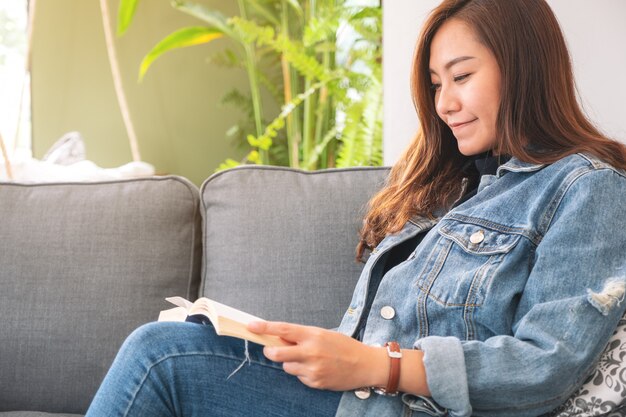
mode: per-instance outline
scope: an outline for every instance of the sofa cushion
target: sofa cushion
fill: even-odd
[[[281,320],[327,327],[337,327],[348,304],[362,266],[355,261],[355,250],[366,204],[371,196],[380,189],[388,172],[387,168],[364,168],[338,169],[308,172],[285,168],[246,166],[214,174],[201,187],[202,212],[204,217],[203,236],[203,266],[201,294],[208,297],[270,320]]]
[[[156,319],[158,312],[167,305],[162,298],[175,293],[193,297],[197,292],[200,274],[201,238],[198,189],[185,179],[166,177],[93,183],[33,184],[0,183],[0,336],[0,411],[33,410],[44,412],[84,413],[123,340],[138,325]]]

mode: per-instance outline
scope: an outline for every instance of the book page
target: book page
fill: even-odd
[[[170,309],[161,311],[158,318],[158,321],[176,321],[178,322],[185,321],[187,316],[187,310],[183,307],[177,307]]]
[[[159,316],[159,321],[184,321],[188,315],[201,314],[207,317],[213,325],[218,335],[232,336],[251,341],[259,344],[271,346],[282,346],[291,345],[279,337],[271,335],[258,335],[247,330],[246,325],[253,321],[265,321],[265,320],[253,315],[244,312],[205,297],[201,297],[193,303],[181,297],[170,297],[165,300],[179,306],[173,309],[162,311]]]
[[[189,310],[193,304],[189,301],[181,297],[177,296],[173,297],[171,297],[165,298],[165,300],[179,307],[183,307],[187,310]]]
[[[233,321],[238,322],[245,324],[255,321],[265,321],[265,320],[255,316],[236,309],[232,307],[222,304],[213,300],[207,299],[210,303],[213,308],[215,313],[217,316],[226,318]]]

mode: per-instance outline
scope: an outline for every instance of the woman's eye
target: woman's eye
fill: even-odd
[[[453,79],[454,82],[461,82],[467,79],[471,76],[471,73],[467,73],[469,74],[465,74],[454,76]],[[441,83],[436,83],[432,82],[429,88],[433,91],[439,91],[441,88]]]

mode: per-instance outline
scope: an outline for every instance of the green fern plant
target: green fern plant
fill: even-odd
[[[310,170],[324,168],[382,164],[382,115],[381,56],[382,14],[379,0],[367,6],[351,6],[349,0],[238,0],[239,12],[238,16],[226,17],[218,11],[199,4],[174,0],[173,7],[200,20],[202,25],[179,29],[162,40],[146,55],[140,67],[139,79],[143,78],[156,60],[170,50],[222,40],[228,41],[227,48],[210,58],[214,64],[247,71],[250,89],[248,93],[232,90],[223,98],[222,103],[235,106],[242,111],[245,118],[227,132],[228,136],[238,137],[249,149],[245,159],[238,161],[228,159],[217,169],[225,169],[244,163],[283,165]],[[120,0],[118,12],[118,34],[122,35],[131,23],[139,0]],[[281,108],[280,114],[267,119],[261,101],[262,91],[267,92]]]

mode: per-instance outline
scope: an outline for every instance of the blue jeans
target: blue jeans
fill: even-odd
[[[280,363],[272,362],[264,357],[261,346],[249,342],[249,361],[229,378],[230,374],[246,359],[244,342],[236,338],[217,336],[212,326],[192,323],[161,322],[144,325],[131,334],[122,347],[87,412],[86,417],[145,416],[155,417],[168,416],[225,416],[232,417],[241,416],[330,417],[335,415],[342,393],[308,388],[295,377],[284,372]]]

